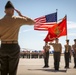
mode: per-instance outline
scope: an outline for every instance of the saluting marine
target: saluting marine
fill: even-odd
[[[49,59],[49,55],[50,45],[49,47],[48,42],[45,42],[45,46],[43,46],[44,52],[44,65],[45,63],[44,68],[49,67],[48,63]]]
[[[33,25],[35,23],[33,19],[32,21],[32,19],[22,15],[21,12],[14,8],[13,4],[12,4],[9,0],[5,6],[5,16],[4,17],[0,19],[0,38],[1,42],[0,53],[1,67],[1,75],[9,75],[7,74],[12,75],[16,75],[17,71],[18,64],[19,62],[20,48],[19,44],[18,43],[18,36],[19,30],[21,26],[27,24],[25,25],[29,24],[27,25]],[[19,16],[18,17],[14,16],[14,11],[16,11]]]
[[[64,55],[65,61],[65,68],[69,68],[69,58],[71,54],[71,46],[69,44],[69,40],[67,38],[66,43],[66,45],[64,45],[65,49]]]
[[[53,46],[54,50],[54,55],[53,53],[54,59],[54,66],[55,70],[59,70],[59,66],[60,58],[62,50],[62,46],[60,42],[59,44],[59,39],[57,37],[55,40],[55,43],[50,42],[49,44]]]

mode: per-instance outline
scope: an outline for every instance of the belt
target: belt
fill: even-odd
[[[19,42],[17,41],[1,41],[1,44],[17,44]]]

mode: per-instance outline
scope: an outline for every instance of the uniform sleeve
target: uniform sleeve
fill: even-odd
[[[50,50],[50,45],[49,48]]]
[[[62,45],[60,43],[60,51],[62,54]]]
[[[43,45],[43,49],[45,49],[45,47]]]
[[[49,43],[49,45],[54,45],[54,43]]]
[[[64,45],[64,49],[66,50],[66,45]]]
[[[72,49],[74,52],[74,46],[72,44]]]
[[[16,18],[18,23],[20,24],[18,25],[33,25],[35,23],[34,20],[30,19],[32,18],[25,17],[27,18],[23,17],[18,17]]]
[[[70,50],[72,50],[72,47],[70,45]]]

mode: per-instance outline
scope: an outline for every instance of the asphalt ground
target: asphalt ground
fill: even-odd
[[[49,59],[49,68],[43,68],[44,64],[44,60],[42,57],[41,59],[37,58],[35,59],[34,57],[33,59],[21,58],[20,59],[17,72],[17,75],[76,75],[76,69],[74,68],[72,67],[74,67],[74,63],[73,56],[71,58],[71,62],[69,67],[71,67],[69,69],[65,69],[64,67],[65,65],[64,56],[61,56],[60,65],[59,71],[55,71],[54,69],[54,65],[53,56],[50,56]]]

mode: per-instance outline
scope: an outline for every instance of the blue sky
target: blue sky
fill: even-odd
[[[76,37],[76,8],[75,10],[76,4],[76,0],[10,0],[13,4],[16,9],[20,10],[22,14],[31,18],[34,19],[41,16],[46,15],[57,11],[55,10],[58,9],[58,17],[56,18],[60,19],[63,18],[66,14],[67,16],[67,21],[68,35],[68,39],[70,39],[70,43],[72,46],[73,42],[73,41]],[[20,29],[19,36],[19,44],[21,48],[26,48],[38,50],[42,50],[43,48],[44,43],[43,39],[46,37],[47,33],[46,31],[38,31],[34,30],[34,26],[23,25]],[[8,0],[0,0],[0,18],[1,18],[5,15],[4,11],[4,7]],[[59,40],[59,41],[62,45],[64,47],[65,42],[66,38],[65,35],[64,37],[60,37]],[[15,16],[18,16],[16,12],[15,11]]]

